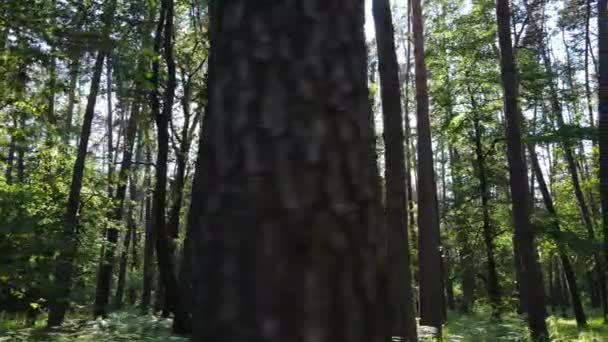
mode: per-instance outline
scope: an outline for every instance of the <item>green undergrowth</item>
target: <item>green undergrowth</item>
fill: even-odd
[[[444,341],[457,342],[471,342],[518,341],[525,342],[530,341],[526,324],[520,317],[514,314],[503,314],[499,320],[493,320],[488,312],[483,311],[465,315],[454,313],[450,315],[448,322],[444,329]],[[551,341],[558,342],[574,341],[589,342],[608,342],[608,325],[604,324],[602,318],[592,317],[588,318],[588,327],[580,330],[576,325],[574,318],[565,318],[550,316],[547,321]]]
[[[112,314],[108,319],[89,320],[85,317],[68,319],[61,329],[50,331],[45,330],[43,325],[44,321],[42,318],[36,326],[24,329],[22,321],[8,320],[0,321],[0,342],[41,341],[57,342],[70,341],[94,341],[98,342],[129,341],[169,341],[184,342],[188,339],[171,335],[171,320],[149,315],[141,315],[133,311],[125,311]],[[492,320],[488,312],[483,310],[466,315],[451,313],[444,329],[444,341],[455,342],[481,342],[518,341],[525,342],[529,341],[527,328],[524,321],[515,314],[503,314],[499,320]],[[547,321],[552,342],[561,342],[571,341],[594,342],[608,342],[608,325],[604,324],[602,318],[592,317],[588,320],[588,327],[584,329],[578,329],[573,318],[562,318],[551,316]]]
[[[0,322],[0,342],[35,341],[63,342],[72,341],[121,342],[134,341],[188,341],[188,339],[171,335],[171,320],[149,315],[139,315],[135,312],[119,312],[110,315],[107,319],[88,320],[84,318],[68,319],[60,329],[48,331],[42,326],[43,321],[31,328],[20,327],[13,321]]]

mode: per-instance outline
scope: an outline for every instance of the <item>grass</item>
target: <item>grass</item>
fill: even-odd
[[[465,315],[451,314],[444,330],[444,341],[456,342],[515,341],[530,341],[528,337],[528,330],[524,321],[516,315],[512,314],[504,314],[499,321],[492,320],[488,312],[483,311]],[[558,342],[574,341],[589,342],[599,342],[608,341],[608,325],[604,324],[602,318],[592,317],[588,319],[588,327],[580,330],[576,325],[574,318],[563,318],[552,316],[547,321],[551,341]]]
[[[60,329],[52,331],[44,330],[44,322],[42,318],[37,325],[31,328],[24,328],[16,329],[15,321],[0,322],[0,342],[44,341],[54,342],[83,341],[109,342],[154,341],[189,341],[184,338],[171,336],[171,320],[149,315],[140,316],[135,312],[125,311],[112,314],[107,319],[89,320],[82,318],[68,319]]]
[[[125,311],[112,314],[108,319],[89,320],[85,317],[68,319],[61,329],[53,331],[46,331],[43,326],[45,320],[41,317],[37,326],[29,328],[23,328],[23,323],[12,320],[7,320],[0,322],[0,342],[44,341],[55,342],[82,341],[109,342],[166,341],[185,342],[187,339],[170,335],[171,321],[150,315],[142,316],[133,311]],[[481,310],[468,315],[451,313],[444,329],[444,341],[451,342],[474,342],[529,341],[527,328],[525,322],[515,314],[504,314],[499,321],[490,319],[489,311]],[[557,342],[575,341],[588,342],[595,342],[608,341],[608,325],[604,324],[602,319],[593,317],[588,320],[588,327],[584,329],[578,329],[574,320],[551,316],[547,321],[551,340]]]

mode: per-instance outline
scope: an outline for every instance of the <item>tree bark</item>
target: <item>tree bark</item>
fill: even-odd
[[[442,309],[443,303],[443,276],[441,272],[441,247],[437,201],[437,189],[435,181],[435,177],[429,115],[429,102],[427,86],[427,72],[425,60],[421,0],[412,0],[412,22],[414,41],[416,100],[417,104],[418,162],[418,192],[419,263],[420,271],[419,275],[420,283],[420,324],[434,327],[438,329],[438,333],[441,334],[443,319]]]
[[[394,41],[394,33],[389,0],[373,0],[372,5],[375,26],[378,55],[384,128],[385,156],[386,160],[385,175],[386,188],[385,197],[385,216],[388,244],[389,299],[390,303],[389,316],[391,323],[391,335],[406,341],[417,341],[417,329],[412,299],[409,240],[408,239],[406,187],[405,180],[404,137],[400,95],[399,72]]]
[[[374,342],[387,341],[380,290],[381,266],[377,254],[382,241],[375,227],[376,198],[373,183],[370,116],[368,97],[364,30],[364,1],[346,0],[299,6],[288,0],[261,6],[246,0],[230,2],[218,2],[221,22],[210,61],[209,98],[209,143],[204,145],[205,164],[201,193],[204,199],[196,208],[202,213],[194,246],[199,264],[194,280],[193,340],[211,342],[256,341],[328,341]]]
[[[546,313],[544,287],[534,239],[534,231],[530,219],[530,206],[527,173],[522,143],[521,122],[521,116],[518,100],[518,87],[516,66],[513,51],[510,22],[511,17],[508,0],[496,0],[496,11],[500,52],[501,77],[504,99],[505,115],[507,126],[507,141],[509,172],[509,179],[511,194],[514,231],[515,262],[520,265],[518,274],[520,297],[520,301],[525,309],[532,338],[536,340],[545,340],[549,337],[545,320]]]

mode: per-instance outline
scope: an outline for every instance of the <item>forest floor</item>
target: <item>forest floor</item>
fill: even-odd
[[[43,319],[33,328],[23,328],[23,322],[9,321],[0,322],[0,342],[43,341],[57,342],[80,341],[112,342],[163,341],[187,342],[186,338],[170,335],[171,320],[149,315],[145,316],[139,315],[135,312],[126,311],[113,314],[107,319],[91,321],[84,318],[69,319],[60,330],[49,332],[43,329]],[[483,311],[469,315],[451,314],[444,331],[444,341],[463,342],[528,341],[525,323],[518,317],[514,315],[505,315],[498,321],[490,320],[488,314]],[[604,324],[600,318],[589,318],[589,328],[581,330],[577,329],[574,319],[567,319],[551,316],[548,321],[552,341],[559,342],[572,341],[595,342],[608,341],[608,325]]]

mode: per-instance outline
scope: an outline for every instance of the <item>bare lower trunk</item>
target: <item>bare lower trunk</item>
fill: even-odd
[[[545,319],[546,315],[544,285],[536,251],[534,232],[530,219],[530,202],[526,166],[522,144],[521,121],[522,116],[519,109],[519,98],[516,66],[513,51],[510,22],[511,17],[508,0],[496,0],[496,10],[500,51],[501,73],[507,129],[507,142],[513,222],[514,228],[515,263],[521,265],[518,267],[520,300],[525,309],[532,338],[536,340],[548,340],[548,334]]]
[[[388,244],[389,296],[390,306],[391,334],[407,341],[417,341],[417,330],[412,299],[410,260],[407,219],[407,206],[405,176],[403,117],[401,111],[400,91],[397,60],[394,43],[394,35],[389,0],[373,0],[373,13],[376,30],[376,37],[378,48],[378,53],[384,128],[385,153],[386,157],[385,180],[386,184],[385,215]]]
[[[440,251],[441,247],[437,201],[437,190],[435,180],[429,113],[429,102],[427,86],[427,71],[425,61],[422,8],[420,0],[412,0],[412,22],[414,41],[416,100],[417,105],[418,163],[418,184],[417,188],[418,200],[419,256],[420,277],[420,324],[436,327],[440,335],[443,321],[443,280]]]
[[[203,201],[196,207],[202,215],[198,223],[199,237],[193,244],[198,265],[194,278],[193,340],[211,342],[262,341],[316,341],[383,342],[388,340],[381,290],[382,267],[377,256],[382,237],[376,229],[377,199],[374,194],[371,141],[365,50],[363,1],[343,0],[320,8],[284,1],[268,6],[253,5],[246,0],[219,2],[222,15],[210,62],[209,97],[209,144],[204,144]],[[269,39],[246,40],[252,30]],[[250,48],[240,48],[245,40]]]

